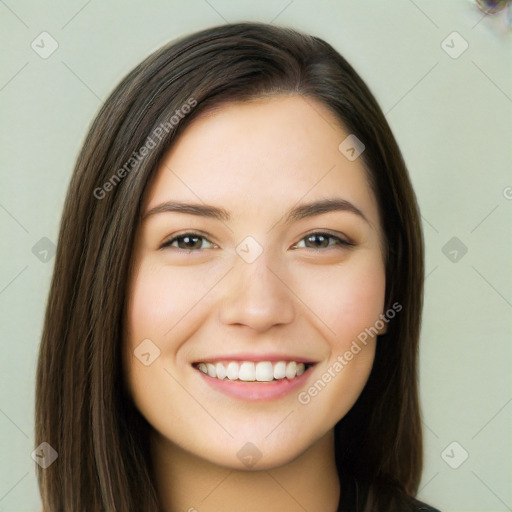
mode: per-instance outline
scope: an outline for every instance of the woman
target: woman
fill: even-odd
[[[65,510],[151,511],[264,510],[396,511],[433,510],[415,499],[422,468],[422,438],[417,386],[417,355],[423,292],[423,243],[417,204],[400,151],[376,100],[350,65],[325,41],[290,30],[257,23],[240,23],[203,30],[160,49],[135,68],[117,87],[96,117],[79,157],[66,200],[39,358],[36,399],[36,445],[47,441],[59,457],[38,475],[44,511]]]

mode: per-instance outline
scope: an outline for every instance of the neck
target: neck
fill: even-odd
[[[162,508],[166,512],[211,512],[221,510],[225,512],[237,512],[242,509],[246,512],[280,512],[284,510],[291,512],[317,511],[336,512],[339,500],[340,486],[334,456],[334,431],[331,430],[307,450],[296,458],[282,466],[264,470],[240,470],[219,466],[182,449],[153,431],[150,439],[151,453],[156,484]]]

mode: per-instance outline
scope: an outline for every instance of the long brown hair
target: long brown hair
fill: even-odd
[[[203,30],[169,44],[148,57],[124,78],[101,108],[90,129],[76,163],[65,202],[38,361],[35,416],[36,446],[47,441],[58,453],[58,459],[45,469],[36,466],[44,511],[155,511],[160,509],[148,452],[148,423],[137,410],[125,390],[121,360],[126,293],[134,238],[145,188],[164,154],[182,130],[199,114],[228,102],[243,101],[267,95],[297,94],[323,102],[343,124],[366,145],[361,156],[378,203],[386,247],[386,305],[399,303],[403,310],[389,324],[387,333],[378,341],[374,365],[365,389],[352,409],[335,427],[335,449],[341,488],[340,510],[390,511],[414,503],[422,466],[422,438],[417,386],[417,356],[423,293],[423,241],[417,204],[403,158],[384,115],[367,86],[345,59],[323,40],[288,29],[257,23],[236,23]]]

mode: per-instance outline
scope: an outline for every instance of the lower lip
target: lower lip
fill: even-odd
[[[245,400],[254,401],[274,400],[286,396],[304,385],[310,374],[314,366],[313,364],[302,374],[291,379],[286,378],[267,382],[257,382],[231,381],[227,379],[222,380],[212,377],[197,369],[195,369],[209,386],[214,389],[232,397]]]

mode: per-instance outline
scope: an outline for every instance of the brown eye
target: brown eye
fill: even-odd
[[[332,235],[328,233],[316,232],[318,233],[313,233],[306,236],[301,241],[305,241],[305,248],[316,250],[323,249],[334,246],[353,246],[354,244],[343,239],[339,237]]]
[[[162,244],[161,248],[176,248],[182,250],[191,251],[195,251],[204,249],[202,246],[203,241],[206,241],[212,245],[215,245],[210,242],[203,236],[199,234],[193,233],[185,233],[169,240]]]

